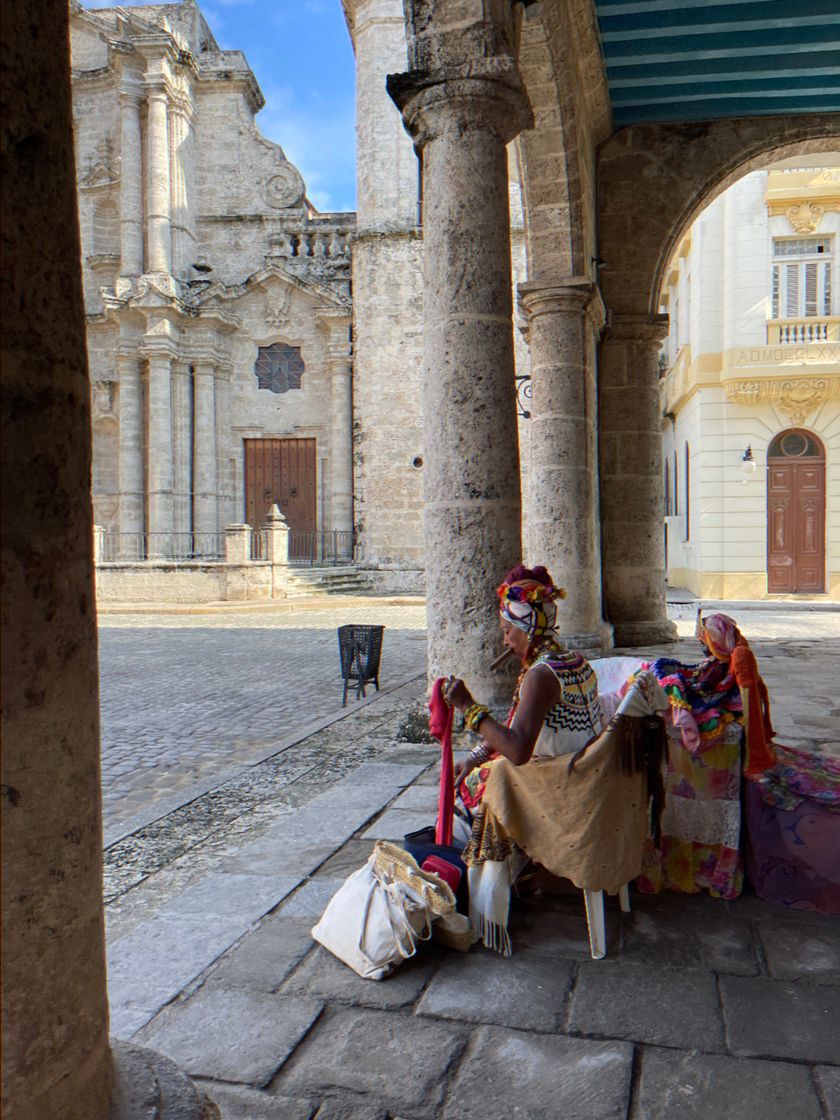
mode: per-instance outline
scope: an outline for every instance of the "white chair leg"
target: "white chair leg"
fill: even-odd
[[[584,891],[584,897],[591,955],[593,959],[603,959],[606,955],[606,941],[603,891]]]
[[[619,891],[619,899],[620,909],[622,913],[630,913],[631,911],[629,884],[624,884]]]

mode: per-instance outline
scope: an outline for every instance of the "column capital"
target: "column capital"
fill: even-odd
[[[669,327],[669,318],[667,314],[649,315],[642,313],[607,312],[607,340],[622,341],[650,347],[657,352],[667,335]]]
[[[585,277],[572,277],[553,283],[548,283],[538,280],[526,282],[518,286],[519,303],[529,322],[542,315],[549,314],[569,314],[583,317],[598,290],[596,285]]]
[[[402,114],[405,126],[420,150],[430,141],[448,133],[462,134],[473,131],[490,132],[506,145],[523,130],[533,126],[533,114],[513,59],[507,58],[478,59],[472,66],[437,72],[411,71],[387,76],[387,91]]]

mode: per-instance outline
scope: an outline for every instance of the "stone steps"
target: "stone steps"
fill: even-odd
[[[370,583],[353,568],[348,567],[334,568],[290,569],[287,579],[287,594],[289,598],[300,598],[318,594],[349,595],[363,595],[371,592]]]

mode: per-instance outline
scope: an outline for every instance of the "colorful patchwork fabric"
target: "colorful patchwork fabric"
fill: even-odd
[[[776,765],[759,777],[756,783],[766,803],[780,809],[793,810],[808,799],[840,814],[840,761],[823,755],[774,744]]]

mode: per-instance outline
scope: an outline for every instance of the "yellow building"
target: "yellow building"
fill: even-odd
[[[840,297],[837,270],[840,229],[840,153],[837,157],[799,157],[747,175],[729,188],[702,212],[679,243],[666,273],[661,309],[669,315],[669,334],[661,355],[668,584],[686,588],[702,598],[761,599],[789,595],[840,600]]]

